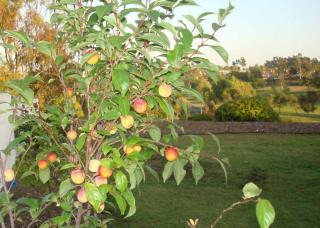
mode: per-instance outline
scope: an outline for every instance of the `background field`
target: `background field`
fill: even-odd
[[[318,107],[314,112],[310,113],[305,113],[302,109],[298,108],[295,108],[289,105],[284,105],[286,106],[281,107],[280,117],[282,122],[312,122],[310,123],[316,122],[320,122],[320,111],[319,104],[320,106],[320,101],[319,99],[317,106]],[[307,86],[289,86],[290,91],[289,94],[293,94],[297,96],[302,95],[300,94],[305,94],[307,90]],[[272,88],[270,87],[263,87],[265,88],[257,89],[257,95],[264,97],[269,96],[272,92]],[[277,111],[278,111],[278,107],[272,107]],[[314,91],[320,91],[318,90],[313,88]]]
[[[190,218],[200,218],[199,228],[207,228],[220,211],[241,198],[241,190],[243,185],[251,180],[263,189],[262,197],[269,199],[273,204],[276,210],[276,221],[273,227],[304,227],[313,228],[320,227],[320,222],[318,218],[320,211],[320,150],[320,141],[318,135],[311,135],[242,134],[220,135],[223,155],[228,156],[231,164],[229,171],[229,184],[224,186],[224,175],[217,163],[207,159],[202,160],[206,174],[196,187],[189,172],[187,177],[178,188],[172,179],[165,184],[158,183],[149,176],[146,183],[142,185],[140,190],[136,192],[137,196],[138,211],[136,215],[122,223],[116,223],[113,227],[126,228],[147,228],[186,227],[186,220]],[[254,205],[249,205],[234,210],[225,217],[218,227],[258,227],[255,217]],[[205,150],[208,155],[210,151],[216,151],[216,146],[205,136],[206,144]],[[160,169],[163,164],[158,161],[154,161],[153,166]],[[190,141],[185,137],[180,142],[183,146]]]

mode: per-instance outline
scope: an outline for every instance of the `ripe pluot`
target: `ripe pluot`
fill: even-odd
[[[136,99],[133,104],[133,108],[137,113],[141,114],[146,112],[147,108],[147,106],[148,106],[146,101],[144,99],[140,98],[138,99]]]
[[[88,201],[85,190],[82,186],[78,191],[77,196],[78,201],[82,203],[87,203]]]
[[[168,161],[172,161],[176,160],[179,156],[179,154],[176,148],[172,147],[167,147],[169,148],[166,148],[165,152],[165,156]]]
[[[108,178],[112,176],[113,172],[112,169],[106,168],[108,167],[99,166],[98,173],[98,175],[104,178]]]
[[[41,160],[39,160],[38,163],[38,168],[41,170],[43,170],[47,168],[48,166],[48,161],[43,159]]]
[[[57,157],[56,153],[52,152],[49,152],[47,155],[47,159],[49,162],[53,162],[52,163],[57,161]]]
[[[85,180],[85,172],[84,174],[83,170],[79,169],[74,169],[76,170],[71,171],[71,179],[73,183],[78,184],[82,184]]]

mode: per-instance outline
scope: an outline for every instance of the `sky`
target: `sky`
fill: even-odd
[[[248,65],[260,64],[264,64],[266,60],[272,59],[275,56],[285,57],[301,53],[306,56],[320,58],[320,0],[230,0],[235,7],[233,12],[226,20],[227,26],[216,35],[222,45],[228,52],[230,56],[229,65],[233,60],[238,59],[242,56],[246,58]],[[220,8],[225,8],[228,4],[229,0],[196,0],[200,7],[186,7],[179,10],[177,14],[191,14],[195,16],[205,11],[216,11]],[[211,53],[207,52],[207,55],[219,64],[224,63]],[[209,29],[211,23],[204,23],[205,30]],[[207,18],[211,21],[214,15]]]

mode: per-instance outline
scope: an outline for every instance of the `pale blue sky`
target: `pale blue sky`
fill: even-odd
[[[263,64],[265,60],[270,59],[274,56],[288,56],[299,53],[307,56],[320,58],[320,0],[230,0],[235,7],[234,11],[226,20],[227,26],[217,36],[223,47],[229,51],[231,61],[244,55],[250,65],[257,64]],[[228,5],[228,0],[198,0],[199,7],[187,7],[179,10],[179,14],[189,14],[196,15],[204,11],[217,11],[217,9]],[[221,62],[214,58],[220,65]],[[204,27],[209,28],[209,24]]]

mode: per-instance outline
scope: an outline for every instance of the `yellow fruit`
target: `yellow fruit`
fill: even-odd
[[[97,62],[98,64],[98,62],[100,58],[100,56],[97,52],[96,54],[89,58],[87,61],[88,64],[95,65]]]
[[[90,160],[89,164],[89,168],[90,172],[97,172],[100,165],[100,161],[98,160]]]
[[[121,124],[125,129],[129,129],[133,126],[134,122],[134,118],[130,115],[126,116],[121,116],[120,118]]]
[[[126,154],[130,154],[134,152],[140,152],[142,148],[141,147],[140,145],[136,145],[132,146],[128,147],[130,146],[124,146],[124,151]]]
[[[82,184],[85,180],[85,176],[84,172],[80,169],[75,169],[77,170],[73,170],[71,173],[71,180],[74,182],[72,183],[78,184]]]
[[[172,87],[169,85],[165,83],[163,83],[159,86],[158,91],[160,96],[166,98],[171,96],[172,92]]]
[[[6,182],[11,182],[14,178],[15,175],[13,169],[9,168],[8,168],[4,170],[4,177]]]
[[[67,138],[71,141],[75,140],[77,137],[77,132],[74,130],[69,130],[67,133]]]

